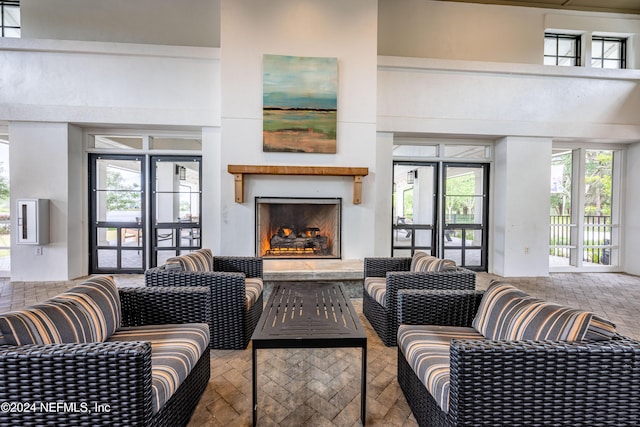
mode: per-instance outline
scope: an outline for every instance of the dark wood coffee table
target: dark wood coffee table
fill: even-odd
[[[257,424],[257,349],[307,348],[333,348],[358,347],[362,349],[361,386],[361,421],[364,426],[366,415],[366,354],[367,338],[366,333],[342,285],[334,283],[314,282],[310,283],[283,283],[275,286],[266,304],[252,337],[252,372],[253,426]]]

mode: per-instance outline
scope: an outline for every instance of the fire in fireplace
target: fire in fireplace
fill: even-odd
[[[341,198],[266,198],[258,197],[256,201],[256,236],[257,256],[268,258],[340,258],[340,234]]]

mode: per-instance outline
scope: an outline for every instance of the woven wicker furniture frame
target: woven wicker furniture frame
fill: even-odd
[[[475,289],[476,272],[459,267],[454,270],[439,272],[432,272],[424,273],[410,272],[411,257],[395,258],[376,257],[376,258],[364,258],[364,277],[386,277],[387,291],[386,295],[387,307],[382,306],[363,289],[363,312],[386,346],[396,346],[396,336],[398,327],[397,318],[397,294],[400,289]]]
[[[63,403],[68,405],[66,410],[51,410],[0,412],[0,425],[40,426],[45,425],[86,426],[183,426],[187,424],[210,378],[210,349],[206,349],[190,373],[174,394],[156,414],[152,414],[151,369],[151,347],[149,342],[101,342],[99,343],[9,346],[0,346],[0,402]],[[209,310],[209,293],[207,288],[162,289],[144,288],[119,288],[123,317],[121,326],[133,326],[198,322],[198,318]],[[108,410],[96,411],[93,404],[108,405]],[[91,412],[82,411],[84,403]]]
[[[145,273],[145,284],[150,287],[157,286],[178,286],[182,287],[203,286],[210,290],[211,307],[206,316],[200,319],[200,322],[209,324],[211,334],[210,341],[210,347],[216,349],[242,349],[246,348],[263,309],[263,293],[248,311],[246,307],[245,278],[263,278],[263,262],[261,258],[253,257],[230,257],[214,256],[214,272],[190,272],[171,270],[166,270],[161,267],[148,269]]]
[[[449,412],[444,414],[407,362],[399,349],[398,354],[398,381],[417,421],[420,426],[630,426],[640,424],[640,349],[640,341],[622,337],[611,341],[557,342],[466,340],[451,340],[451,383]],[[399,295],[399,315],[401,323],[470,326],[483,292],[449,291],[401,291]]]

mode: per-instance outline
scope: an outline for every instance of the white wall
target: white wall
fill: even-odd
[[[254,200],[255,196],[296,197],[343,197],[342,258],[360,258],[373,253],[375,216],[376,128],[376,2],[361,0],[345,2],[340,0],[318,1],[308,0],[293,2],[285,0],[258,2],[247,0],[221,0],[222,20],[221,30],[222,58],[222,143],[221,164],[225,171],[228,164],[265,165],[340,166],[369,167],[370,175],[364,178],[362,204],[354,205],[352,200],[353,180],[347,177],[250,176],[245,179],[245,204],[234,203],[234,177],[223,171],[221,179],[221,197],[219,211],[221,221],[219,233],[221,245],[215,252],[246,255],[255,253],[254,228]],[[272,54],[317,57],[334,57],[338,59],[338,105],[337,154],[263,153],[262,148],[262,59],[264,54]]]
[[[637,15],[597,13],[495,5],[483,5],[458,2],[448,2],[425,0],[379,0],[379,16],[378,51],[380,55],[511,63],[543,64],[543,38],[546,30],[568,31],[588,35],[595,32],[601,35],[614,35],[629,38],[629,57],[639,57],[640,45],[636,40],[640,30],[640,19]],[[638,60],[629,63],[628,68],[639,68]],[[590,38],[586,36],[585,47]]]
[[[82,215],[76,203],[78,199],[78,190],[70,195],[70,190],[77,186],[75,172],[79,169],[71,164],[75,159],[74,149],[70,147],[70,131],[69,126],[65,123],[40,123],[10,122],[9,127],[10,143],[10,163],[12,227],[16,228],[16,203],[19,198],[36,198],[49,199],[50,219],[50,229],[49,244],[42,247],[42,255],[36,255],[34,245],[16,245],[17,235],[13,234],[11,261],[12,281],[34,280],[38,281],[65,280],[78,275],[78,248],[71,248],[81,238],[86,239],[86,222],[79,219]]]
[[[630,142],[640,139],[640,123],[637,113],[640,109],[640,70],[603,70],[516,64],[496,64],[476,62],[394,57],[378,57],[378,130],[388,132],[420,133],[486,136],[538,136],[589,140]]]
[[[219,126],[220,89],[219,84],[219,49],[91,42],[18,39],[0,39],[0,94],[0,118],[7,120],[49,121],[94,124],[185,126]]]
[[[624,264],[623,265],[624,271],[631,274],[640,275],[640,264],[639,260],[640,248],[640,222],[639,218],[640,208],[640,143],[636,143],[629,146],[627,150],[627,159],[625,167],[626,175],[626,191],[624,215],[624,239],[625,243],[623,253]]]
[[[211,47],[219,47],[219,0],[61,0],[22,0],[20,4],[21,14],[21,36],[25,38],[93,41]]]
[[[379,0],[379,18],[378,51],[380,55],[500,62],[529,63],[541,63],[543,45],[541,39],[543,12],[539,9],[470,4],[464,3],[423,0]]]
[[[492,272],[501,276],[511,277],[522,276],[548,276],[549,255],[548,248],[549,214],[550,206],[549,190],[550,186],[552,141],[545,138],[531,138],[509,137],[497,141],[495,149],[494,176],[490,233],[493,237],[491,244],[493,248],[491,260]]]

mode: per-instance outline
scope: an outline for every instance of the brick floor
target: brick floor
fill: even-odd
[[[356,426],[361,425],[359,418],[360,398],[360,351],[356,349],[302,349],[298,350],[259,350],[259,426]],[[640,277],[613,273],[557,273],[547,277],[498,279],[506,281],[535,296],[551,301],[593,311],[615,322],[621,334],[640,339]],[[209,426],[251,426],[251,347],[245,350],[213,350],[211,358],[211,380],[189,424],[190,427]],[[415,426],[416,424],[396,381],[396,348],[385,347],[362,314],[362,299],[355,298],[353,303],[369,336],[367,355],[367,426]],[[73,282],[28,283],[0,281],[0,312],[21,307],[50,297],[71,286]],[[124,276],[115,276],[119,286],[142,286],[142,276]],[[477,287],[483,290],[494,276],[482,272],[478,277]]]

